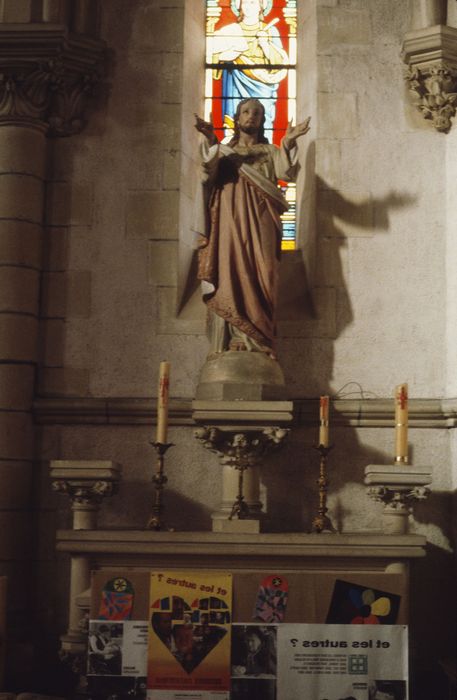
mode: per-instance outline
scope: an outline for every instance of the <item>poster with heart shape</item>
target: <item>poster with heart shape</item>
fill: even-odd
[[[209,571],[187,571],[155,572],[151,574],[149,616],[148,665],[148,700],[174,699],[175,691],[179,691],[179,698],[186,698],[185,690],[189,691],[189,697],[209,700],[215,698],[222,700],[229,698],[230,680],[231,617],[232,597],[232,575]],[[201,691],[196,697],[195,691]]]

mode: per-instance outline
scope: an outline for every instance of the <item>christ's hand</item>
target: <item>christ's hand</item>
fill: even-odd
[[[302,136],[307,133],[310,129],[310,121],[311,117],[308,117],[306,120],[296,125],[297,126],[292,126],[292,119],[288,124],[285,136],[283,138],[283,145],[287,148],[292,148],[296,143],[296,139]]]
[[[206,137],[210,145],[218,144],[218,140],[214,132],[214,126],[212,122],[212,117],[210,114],[210,121],[206,121],[201,118],[196,114],[195,115],[196,121],[195,128]]]

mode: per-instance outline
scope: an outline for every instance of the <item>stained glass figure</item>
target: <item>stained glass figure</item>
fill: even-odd
[[[265,134],[269,141],[278,145],[290,120],[295,122],[296,72],[295,68],[297,51],[296,40],[297,13],[296,0],[207,0],[206,31],[206,60],[205,119],[212,117],[216,134],[221,141],[227,142],[233,134],[233,118],[239,101],[247,97],[255,97],[263,103],[266,115]],[[290,208],[283,217],[283,248],[295,248],[295,186],[280,183]]]

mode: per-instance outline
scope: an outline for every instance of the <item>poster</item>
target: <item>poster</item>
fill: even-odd
[[[330,624],[380,624],[391,625],[396,623],[401,599],[399,595],[382,590],[336,579],[326,622]]]
[[[312,625],[289,624],[278,627],[278,669],[277,700],[300,700],[304,697],[329,700],[407,700],[408,658],[408,642],[407,627],[403,625]]]
[[[148,700],[181,700],[187,698],[194,700],[229,700],[230,680],[230,650],[231,628],[232,575],[195,571],[171,571],[151,573],[149,623],[149,641],[147,674]]]

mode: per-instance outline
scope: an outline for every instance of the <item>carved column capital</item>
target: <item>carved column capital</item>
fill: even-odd
[[[412,512],[415,502],[426,499],[430,492],[429,486],[431,482],[431,470],[426,467],[415,467],[411,465],[401,468],[396,465],[368,465],[365,471],[365,483],[367,487],[367,494],[371,499],[384,505],[383,514],[383,528],[386,534],[397,534],[406,533],[408,529],[408,517]]]
[[[237,469],[244,469],[258,465],[267,455],[280,447],[288,433],[289,429],[275,426],[253,429],[234,428],[233,430],[222,430],[216,427],[199,427],[195,432],[196,439],[206,448],[218,455],[220,462],[223,466],[230,466]]]
[[[70,498],[72,505],[74,529],[94,529],[96,525],[96,518],[100,505],[104,498],[113,495],[117,492],[120,475],[120,466],[110,461],[64,460],[53,460],[50,464],[50,474],[52,481],[52,487],[54,491],[66,495]]]
[[[405,77],[414,104],[425,118],[431,121],[436,130],[445,133],[449,131],[452,125],[452,120],[456,112],[457,88],[457,28],[442,25],[436,25],[409,32],[405,37],[403,45],[403,59],[407,65]]]
[[[370,486],[367,490],[367,495],[375,501],[383,503],[385,507],[384,512],[394,512],[408,514],[412,512],[412,507],[415,501],[425,500],[430,493],[430,489],[425,486],[417,486],[410,488],[403,488],[392,486]]]
[[[89,507],[97,509],[105,496],[111,496],[117,492],[117,484],[115,483],[101,480],[93,482],[66,480],[57,480],[52,482],[52,487],[54,491],[63,494],[68,495],[74,507]]]
[[[425,119],[430,119],[436,130],[447,134],[452,125],[452,119],[456,114],[457,84],[457,70],[444,63],[436,65],[425,66],[421,69],[414,67],[407,69],[405,76],[414,103]]]
[[[94,94],[95,87],[100,80],[101,70],[105,47],[104,42],[79,35],[71,35],[65,26],[40,24],[35,26],[33,32],[28,24],[24,29],[18,30],[16,25],[0,25],[0,124],[28,124],[43,129],[49,136],[67,136],[81,132],[85,124],[85,112],[89,97]]]

